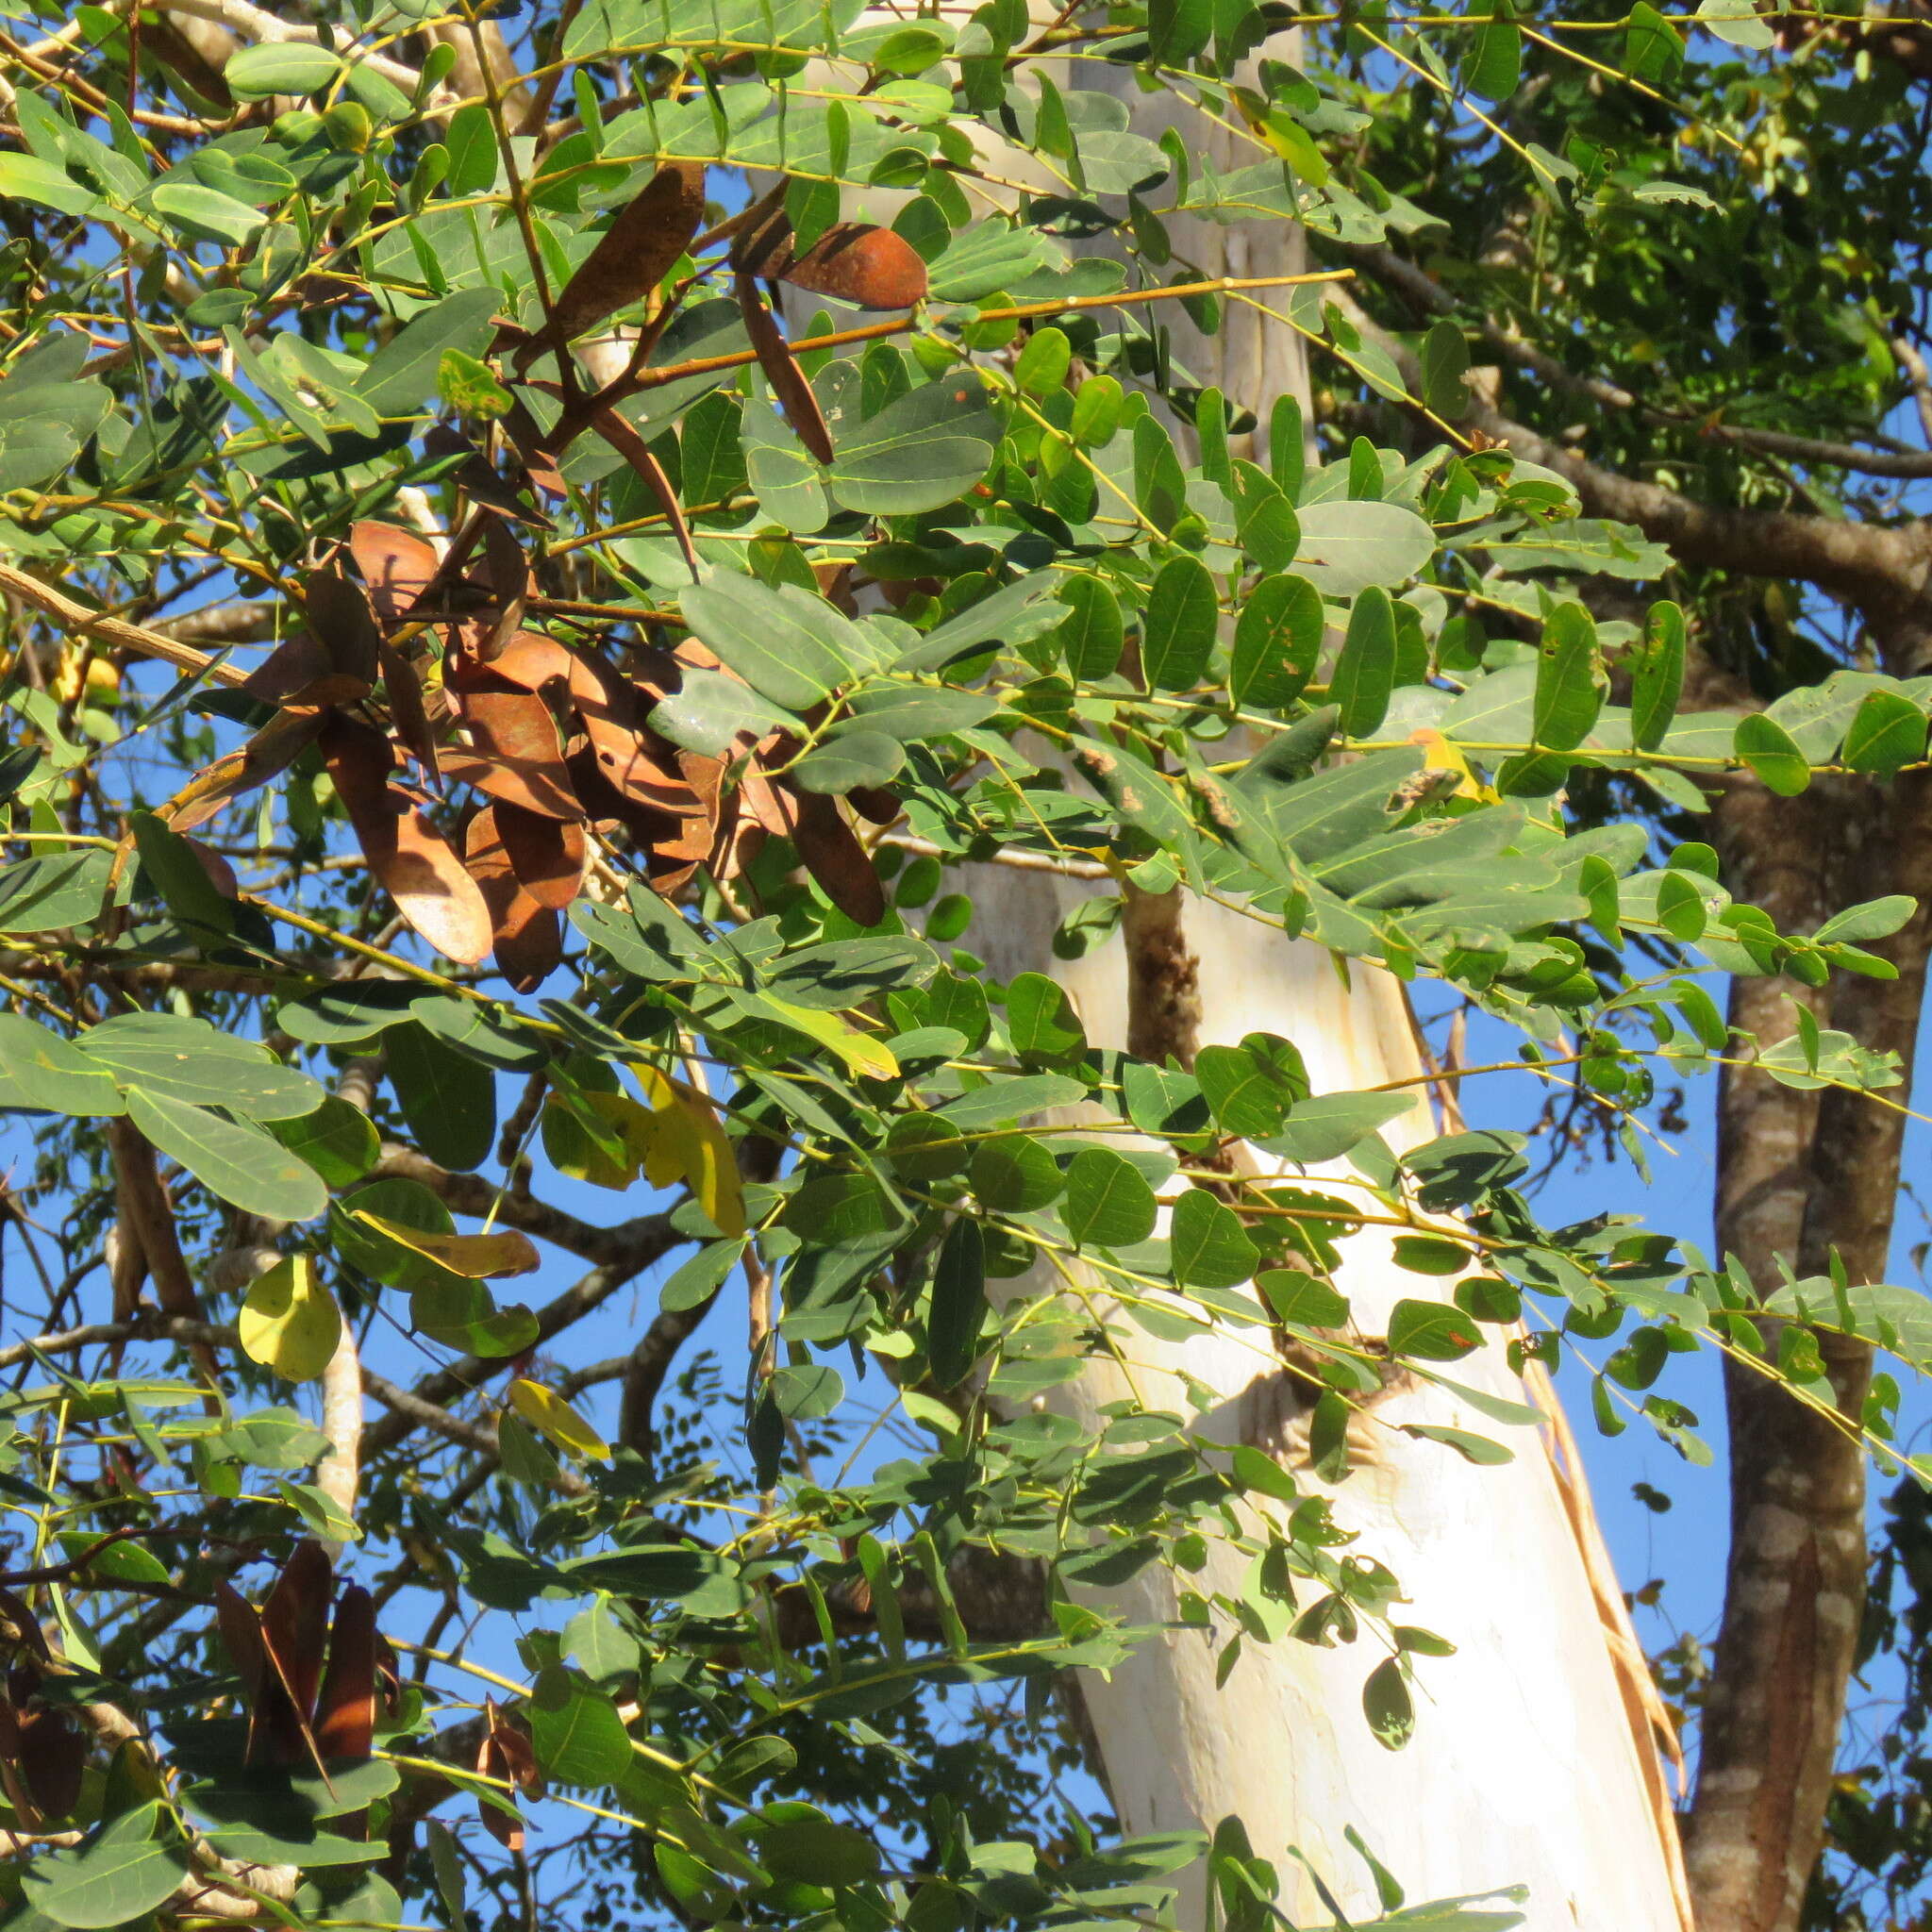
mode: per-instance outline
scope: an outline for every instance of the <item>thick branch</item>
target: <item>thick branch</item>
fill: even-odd
[[[1475,337],[1501,360],[1536,375],[1549,386],[1617,411],[1630,411],[1657,425],[1690,430],[1707,440],[1792,460],[1888,477],[1919,478],[1932,476],[1932,451],[1875,448],[1756,428],[1710,423],[1652,406],[1615,383],[1580,373],[1486,315],[1472,325]],[[1460,306],[1456,297],[1424,271],[1385,246],[1345,245],[1341,251],[1370,276],[1424,315],[1455,316]]]
[[[1602,468],[1479,401],[1473,401],[1465,422],[1517,454],[1562,475],[1576,490],[1587,514],[1635,525],[1650,539],[1667,544],[1680,562],[1751,575],[1774,575],[1803,579],[1843,598],[1888,631],[1899,648],[1892,668],[1914,671],[1932,646],[1932,528],[1921,522],[1894,529],[1788,512],[1708,507],[1670,490]],[[1411,393],[1422,393],[1422,375],[1416,358],[1377,325],[1344,291],[1337,289],[1327,297],[1370,339],[1393,358]]]
[[[551,1242],[584,1260],[602,1265],[620,1264],[629,1256],[641,1229],[656,1230],[662,1217],[641,1217],[602,1228],[515,1189],[502,1190],[477,1174],[445,1170],[416,1150],[397,1142],[385,1142],[373,1178],[406,1177],[429,1189],[454,1212],[495,1222]]]
[[[1732,1534],[1724,1612],[1704,1713],[1699,1782],[1688,1833],[1687,1858],[1700,1923],[1751,1932],[1790,1932],[1819,1853],[1865,1589],[1865,1460],[1857,1438],[1757,1373],[1725,1363],[1731,1450]],[[1885,948],[1901,971],[1894,982],[1847,977],[1830,990],[1808,991],[1776,978],[1734,981],[1731,1021],[1766,1046],[1792,1031],[1794,1001],[1874,1048],[1900,1053],[1909,1080],[1932,929],[1932,787],[1911,773],[1886,788],[1832,782],[1793,800],[1774,799],[1751,779],[1731,780],[1715,818],[1733,889],[1801,931],[1847,904],[1898,891],[1920,896],[1921,911]],[[1730,1074],[1724,1078],[1719,1115],[1718,1241],[1767,1290],[1782,1258],[1803,1274],[1824,1274],[1836,1253],[1855,1284],[1884,1278],[1892,1221],[1905,1117],[1854,1093],[1801,1094],[1757,1075]],[[1857,1419],[1870,1375],[1870,1347],[1823,1332],[1818,1342],[1840,1413]]]

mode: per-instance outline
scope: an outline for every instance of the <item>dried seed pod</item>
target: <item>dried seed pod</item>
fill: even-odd
[[[524,363],[543,347],[560,347],[653,291],[696,234],[705,215],[705,163],[693,160],[675,160],[665,163],[624,208],[555,298],[547,325],[517,358]]]

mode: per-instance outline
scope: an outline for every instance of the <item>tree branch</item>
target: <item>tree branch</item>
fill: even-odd
[[[1893,529],[1789,512],[1708,507],[1673,491],[1605,469],[1474,399],[1464,421],[1486,436],[1570,481],[1588,514],[1637,525],[1651,540],[1666,544],[1682,563],[1753,575],[1795,576],[1840,596],[1887,633],[1892,646],[1890,669],[1915,672],[1932,652],[1932,525],[1920,521]],[[1395,362],[1411,394],[1422,393],[1419,359],[1371,318],[1343,289],[1337,288],[1326,298]]]
[[[1893,478],[1932,478],[1932,451],[1890,450],[1716,423],[1657,408],[1611,381],[1579,373],[1487,315],[1471,325],[1465,315],[1459,318],[1498,358],[1534,375],[1553,388],[1618,411],[1634,411],[1645,422],[1692,432],[1707,440],[1793,460]],[[1424,315],[1457,316],[1461,307],[1457,298],[1424,270],[1382,245],[1337,244],[1363,272]]]

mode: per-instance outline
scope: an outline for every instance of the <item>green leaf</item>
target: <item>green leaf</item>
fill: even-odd
[[[1300,1163],[1316,1163],[1346,1155],[1382,1125],[1416,1106],[1416,1095],[1401,1093],[1341,1093],[1314,1096],[1295,1105],[1282,1129],[1266,1140],[1266,1150]]]
[[[1762,713],[1749,713],[1738,721],[1732,743],[1735,756],[1772,791],[1784,797],[1801,794],[1809,785],[1810,768],[1799,747],[1785,727]]]
[[[1273,478],[1254,463],[1237,458],[1230,466],[1229,484],[1236,511],[1237,533],[1241,546],[1260,568],[1271,575],[1288,570],[1300,548],[1300,523],[1293,506]]]
[[[1509,21],[1509,9],[1503,0],[1485,8],[1491,17],[1460,38],[1463,43],[1459,75],[1464,89],[1483,100],[1497,104],[1515,94],[1520,81],[1522,43],[1521,31]]]
[[[741,733],[756,741],[778,724],[797,725],[796,717],[759,695],[739,678],[711,670],[685,670],[680,689],[658,702],[648,715],[651,725],[675,745],[713,758],[726,755]]]
[[[602,1693],[577,1682],[572,1674],[558,1665],[540,1671],[525,1707],[538,1761],[547,1775],[561,1783],[581,1788],[606,1787],[624,1777],[633,1757],[629,1737],[612,1701]]]
[[[218,191],[198,184],[164,180],[149,192],[148,202],[174,230],[193,240],[208,240],[237,247],[248,242],[268,223],[269,217],[260,210]]]
[[[1328,1283],[1295,1268],[1270,1268],[1257,1276],[1257,1285],[1269,1306],[1282,1322],[1317,1329],[1339,1328],[1349,1321],[1350,1301]]]
[[[1329,697],[1340,708],[1341,730],[1353,739],[1370,737],[1386,714],[1395,675],[1397,641],[1393,601],[1386,590],[1371,586],[1357,593],[1329,688]]]
[[[1568,601],[1557,605],[1545,619],[1539,651],[1531,732],[1534,744],[1555,750],[1569,750],[1580,743],[1594,724],[1603,704],[1603,691],[1597,680],[1597,641],[1594,622],[1581,604]]]
[[[1193,1071],[1222,1132],[1256,1140],[1279,1132],[1292,1105],[1308,1097],[1308,1078],[1299,1052],[1286,1041],[1259,1034],[1248,1036],[1238,1047],[1211,1046],[1200,1049]]]
[[[872,514],[916,515],[951,504],[981,478],[991,461],[1001,432],[999,416],[989,407],[978,377],[961,371],[905,392],[861,422],[848,425],[830,415],[836,458],[827,477],[831,497],[841,508]]]
[[[807,710],[870,665],[870,656],[858,626],[820,598],[789,584],[774,590],[754,579],[724,579],[682,592],[683,612],[698,639],[758,691],[795,711]]]
[[[441,357],[448,350],[476,358],[486,351],[492,332],[491,316],[506,306],[499,289],[460,290],[409,322],[373,357],[354,385],[356,393],[381,416],[397,416],[413,410],[428,398],[437,395]]]
[[[77,1042],[84,1053],[106,1067],[119,1083],[199,1107],[220,1107],[259,1121],[295,1119],[313,1113],[326,1094],[314,1077],[275,1063],[261,1045],[223,1033],[206,1021],[166,1012],[119,1013],[89,1029]]]
[[[1111,590],[1096,577],[1074,575],[1060,585],[1058,598],[1068,613],[1052,635],[1071,676],[1085,684],[1108,676],[1119,668],[1125,632],[1119,604]]]
[[[1212,1289],[1236,1286],[1251,1278],[1259,1257],[1240,1221],[1228,1207],[1202,1189],[1189,1188],[1174,1203],[1171,1219],[1170,1241],[1174,1279],[1179,1287]]]
[[[1086,1148],[1068,1164],[1062,1218],[1075,1244],[1119,1248],[1132,1245],[1153,1235],[1158,1209],[1154,1191],[1136,1166],[1120,1156],[1105,1148]]]
[[[1199,682],[1214,645],[1219,611],[1214,581],[1205,565],[1191,556],[1171,558],[1155,575],[1141,626],[1141,668],[1151,690],[1188,691]]]
[[[40,1024],[17,1015],[0,1012],[0,1103],[83,1117],[111,1117],[126,1112],[126,1106],[111,1074],[77,1046]]]
[[[1660,602],[1650,606],[1641,641],[1632,656],[1631,725],[1633,741],[1640,749],[1654,750],[1660,744],[1674,717],[1683,681],[1686,643],[1686,627],[1683,613],[1674,602]]]
[[[927,1359],[933,1381],[941,1389],[952,1388],[964,1379],[977,1358],[980,1331],[988,1310],[985,1290],[984,1239],[978,1221],[967,1216],[955,1216],[949,1224],[936,1261],[927,1316]]]
[[[1826,921],[1811,937],[1817,943],[1860,943],[1866,941],[1887,937],[1902,929],[1916,910],[1916,901],[1907,894],[1890,895],[1850,908]]]
[[[1928,721],[1920,707],[1899,692],[1876,689],[1865,695],[1846,732],[1841,752],[1843,762],[1854,771],[1890,777],[1906,765],[1924,756]]]
[[[127,1092],[126,1110],[134,1125],[162,1153],[188,1170],[222,1200],[247,1212],[291,1224],[308,1220],[327,1208],[327,1191],[316,1171],[258,1127],[232,1123],[207,1108],[137,1088]]]
[[[332,1190],[342,1188],[364,1176],[375,1164],[380,1155],[379,1136],[367,1115],[349,1102],[333,1094],[325,1096],[320,1106],[308,1114],[291,1119],[266,1121],[262,1123],[282,1145],[304,1159]]]
[[[877,1848],[862,1831],[823,1818],[799,1816],[753,1823],[754,1839],[761,1862],[778,1878],[817,1887],[849,1887],[862,1884],[876,1875],[881,1858]]]
[[[71,178],[62,168],[30,155],[9,152],[0,154],[0,197],[23,200],[69,215],[85,216],[98,208],[100,197]]]
[[[146,1804],[111,1821],[85,1845],[35,1859],[20,1874],[30,1906],[55,1924],[87,1932],[129,1924],[160,1906],[178,1887],[189,1870],[186,1852],[158,1804]]]
[[[1388,1657],[1372,1672],[1363,1689],[1363,1711],[1378,1742],[1392,1751],[1405,1747],[1414,1732],[1415,1715],[1406,1674],[1399,1657]]]
[[[1480,1345],[1480,1335],[1474,1319],[1453,1305],[1406,1298],[1397,1301],[1391,1314],[1388,1340],[1391,1355],[1438,1361],[1458,1360]]]
[[[1652,85],[1673,79],[1683,64],[1683,45],[1675,26],[1646,0],[1637,0],[1629,13],[1624,50],[1624,70],[1631,78]]]
[[[858,788],[885,786],[898,774],[906,760],[905,747],[898,740],[879,732],[856,731],[833,737],[798,759],[792,774],[805,791],[840,796]]]
[[[1084,1054],[1087,1044],[1084,1030],[1066,991],[1051,977],[1035,972],[1018,974],[1008,987],[1007,1015],[1008,1036],[1017,1058],[1029,1068],[1074,1058]]]
[[[985,1140],[973,1150],[968,1171],[973,1191],[987,1207],[1000,1213],[1025,1213],[1044,1207],[1063,1190],[1063,1177],[1046,1144],[1029,1135],[1014,1133]]]
[[[828,520],[830,509],[820,468],[786,421],[760,393],[746,399],[741,421],[741,446],[749,488],[765,516],[793,534],[808,535],[821,530]]]
[[[318,43],[287,41],[242,47],[232,55],[223,69],[223,77],[232,91],[244,98],[258,99],[278,94],[303,96],[330,88],[343,68],[341,58]]]
[[[1440,319],[1431,325],[1422,342],[1420,358],[1423,380],[1423,399],[1432,412],[1446,423],[1456,423],[1469,410],[1471,399],[1463,379],[1471,365],[1468,348],[1461,329],[1447,319]]]
[[[495,1078],[490,1068],[454,1048],[417,1022],[391,1030],[387,1039],[387,1071],[410,1132],[423,1151],[441,1165],[456,1171],[473,1170],[488,1158],[494,1141],[496,1122]]]
[[[100,913],[113,855],[91,848],[70,852],[49,854],[0,868],[0,935],[32,934],[87,925]]]
[[[1229,676],[1230,695],[1243,708],[1283,709],[1303,692],[1318,662],[1325,625],[1324,608],[1320,592],[1304,577],[1287,575],[1265,577],[1247,594],[1237,619]]]
[[[771,968],[770,990],[795,1006],[834,1010],[848,1008],[893,989],[910,989],[933,977],[940,966],[933,950],[916,936],[901,935],[830,941],[780,956]]]
[[[1758,14],[1751,0],[1701,0],[1696,11],[1697,22],[1718,38],[1731,44],[1756,51],[1765,51],[1775,45],[1775,37],[1770,27]]]

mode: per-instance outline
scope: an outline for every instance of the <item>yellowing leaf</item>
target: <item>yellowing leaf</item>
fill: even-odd
[[[541,1264],[539,1254],[527,1237],[512,1229],[475,1235],[432,1233],[383,1219],[364,1209],[350,1209],[351,1217],[368,1225],[385,1239],[429,1258],[452,1273],[470,1279],[494,1278],[531,1272]]]
[[[1441,732],[1429,727],[1420,727],[1410,733],[1410,741],[1424,748],[1424,769],[1452,772],[1459,777],[1452,795],[1473,798],[1491,803],[1497,803],[1498,795],[1493,790],[1477,782],[1461,750]]]
[[[734,1238],[746,1232],[741,1181],[731,1143],[709,1107],[684,1096],[660,1071],[641,1062],[632,1069],[652,1108],[653,1150],[645,1174],[654,1185],[666,1185],[675,1177],[686,1180],[700,1207],[723,1236]]]
[[[639,1163],[619,1123],[608,1121],[617,1131],[602,1138],[592,1133],[576,1106],[560,1094],[553,1094],[546,1102],[542,1117],[542,1139],[545,1155],[561,1174],[619,1192],[636,1180]],[[589,1105],[593,1101],[623,1100],[621,1095],[577,1095],[582,1110],[605,1117],[605,1109]]]
[[[341,1339],[341,1318],[331,1294],[316,1281],[310,1257],[299,1255],[277,1262],[252,1284],[240,1312],[237,1331],[246,1355],[291,1381],[308,1381],[322,1374]]]
[[[896,1078],[901,1069],[889,1045],[852,1027],[835,1013],[805,1008],[768,995],[758,995],[756,1006],[769,1010],[786,1025],[811,1038],[836,1054],[853,1074],[878,1078]]]
[[[568,1453],[586,1458],[608,1459],[611,1453],[609,1445],[572,1406],[541,1384],[522,1377],[511,1380],[507,1393],[511,1407],[522,1420]]]

